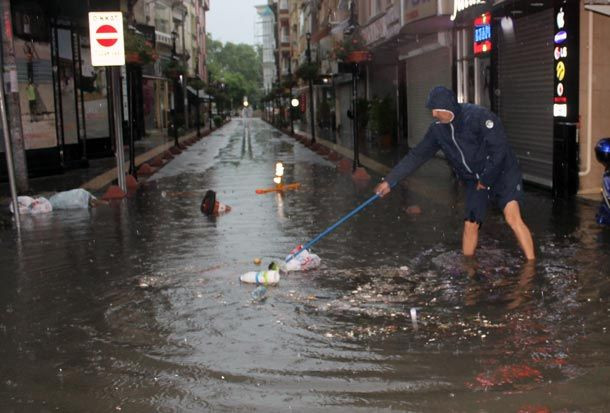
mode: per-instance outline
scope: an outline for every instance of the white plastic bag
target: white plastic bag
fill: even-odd
[[[285,264],[282,269],[287,272],[290,271],[305,271],[317,268],[320,265],[321,261],[320,257],[317,255],[309,252],[309,250],[305,250]],[[302,244],[293,249],[291,252],[286,258],[286,260],[290,258],[293,254],[295,254],[302,248]]]
[[[33,215],[51,212],[53,208],[50,202],[44,197],[34,198],[27,196],[18,196],[17,198],[19,213],[24,215],[29,214]],[[11,213],[14,213],[12,202],[9,206]]]
[[[87,209],[90,205],[90,201],[96,198],[91,193],[81,188],[75,189],[57,193],[49,198],[49,200],[54,210],[63,209]]]

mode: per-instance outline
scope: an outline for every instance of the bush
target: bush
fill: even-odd
[[[214,127],[216,128],[220,127],[223,123],[223,120],[222,116],[218,115],[215,115],[213,119]]]
[[[371,116],[371,128],[373,132],[381,136],[393,134],[396,128],[396,113],[394,104],[390,96],[387,96],[382,99],[376,98],[371,102],[370,118]]]

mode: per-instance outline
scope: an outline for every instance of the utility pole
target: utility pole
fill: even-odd
[[[9,130],[4,132],[10,136],[15,172],[15,182],[18,192],[27,192],[29,189],[28,175],[21,115],[16,62],[15,55],[11,13],[10,0],[0,0],[0,4],[2,8],[2,28],[0,36],[2,36],[2,69],[1,74],[7,73],[10,80],[6,95],[6,108],[8,115]]]

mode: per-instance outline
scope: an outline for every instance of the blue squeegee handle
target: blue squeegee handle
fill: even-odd
[[[347,214],[340,219],[324,231],[308,242],[301,249],[287,259],[286,260],[287,263],[297,256],[303,251],[311,247],[335,229],[356,214],[365,208],[376,200],[380,198],[379,194],[375,194],[372,196],[363,203]],[[391,189],[397,184],[393,183],[395,184],[390,184]]]

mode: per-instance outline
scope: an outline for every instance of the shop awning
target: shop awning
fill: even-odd
[[[190,86],[187,86],[187,89],[193,96],[203,100],[213,100],[213,97],[205,93],[203,89],[197,90],[196,90]]]

